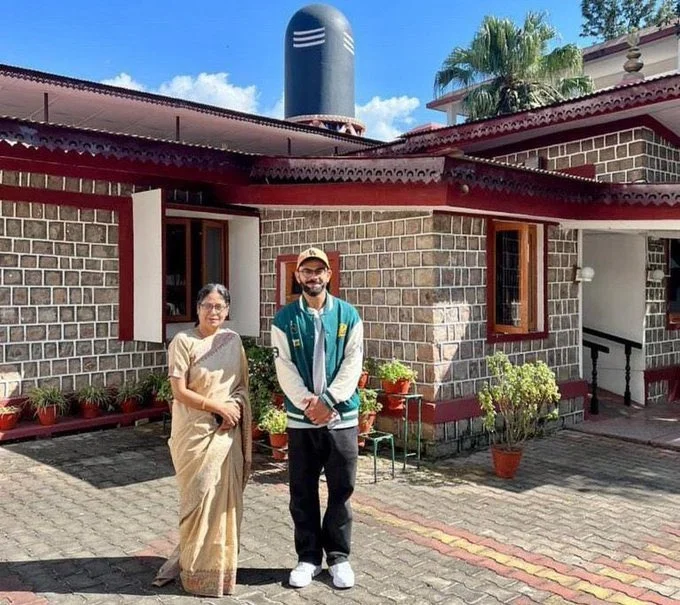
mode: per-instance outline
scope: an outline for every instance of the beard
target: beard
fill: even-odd
[[[324,292],[326,288],[326,284],[322,282],[320,283],[307,283],[301,284],[303,291],[308,295],[312,297],[318,296]]]

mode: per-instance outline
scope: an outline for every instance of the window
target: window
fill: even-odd
[[[667,272],[668,276],[667,289],[667,322],[669,326],[675,329],[680,328],[680,240],[671,238],[668,242],[668,268]]]
[[[544,312],[546,305],[545,299],[544,264],[543,256],[545,247],[543,226],[529,223],[517,223],[498,221],[489,221],[487,256],[488,274],[488,337],[493,340],[510,339],[514,336],[531,334],[535,338],[544,330],[545,323]]]
[[[278,308],[298,299],[303,290],[295,278],[295,274],[297,255],[279,255],[276,260],[277,299],[276,297],[277,307]],[[332,295],[339,296],[339,285],[340,281],[339,262],[339,252],[326,252],[331,265],[332,277],[327,288]]]
[[[196,315],[193,298],[204,283],[221,283],[228,286],[228,264],[227,249],[228,237],[227,222],[222,222],[184,218],[167,218],[165,224],[165,319],[170,322],[185,322],[194,320]]]

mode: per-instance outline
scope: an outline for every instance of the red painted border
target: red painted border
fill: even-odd
[[[132,236],[132,202],[131,197],[121,196],[109,196],[76,192],[4,185],[0,185],[0,198],[12,201],[67,206],[89,209],[98,209],[118,212],[119,282],[118,286],[119,294],[118,340],[133,340],[133,301],[132,280],[134,272],[133,258],[134,254]]]

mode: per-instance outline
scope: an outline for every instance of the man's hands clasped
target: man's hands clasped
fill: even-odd
[[[302,402],[306,406],[304,410],[305,416],[315,424],[320,425],[326,424],[331,418],[333,414],[333,410],[332,410],[320,400],[318,396],[314,396],[303,399]]]

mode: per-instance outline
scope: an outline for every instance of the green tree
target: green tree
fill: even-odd
[[[468,48],[457,47],[448,56],[435,76],[435,94],[442,94],[448,85],[460,86],[470,89],[462,102],[469,120],[483,119],[538,107],[591,91],[593,82],[582,73],[582,58],[580,50],[573,44],[559,47],[549,52],[549,44],[556,36],[556,30],[546,22],[544,14],[528,13],[521,28],[510,20],[486,16]]]
[[[671,23],[680,16],[680,0],[581,0],[581,7],[583,20],[581,35],[585,37],[593,37],[600,40],[609,40],[624,35],[632,30],[650,26],[663,26]]]

